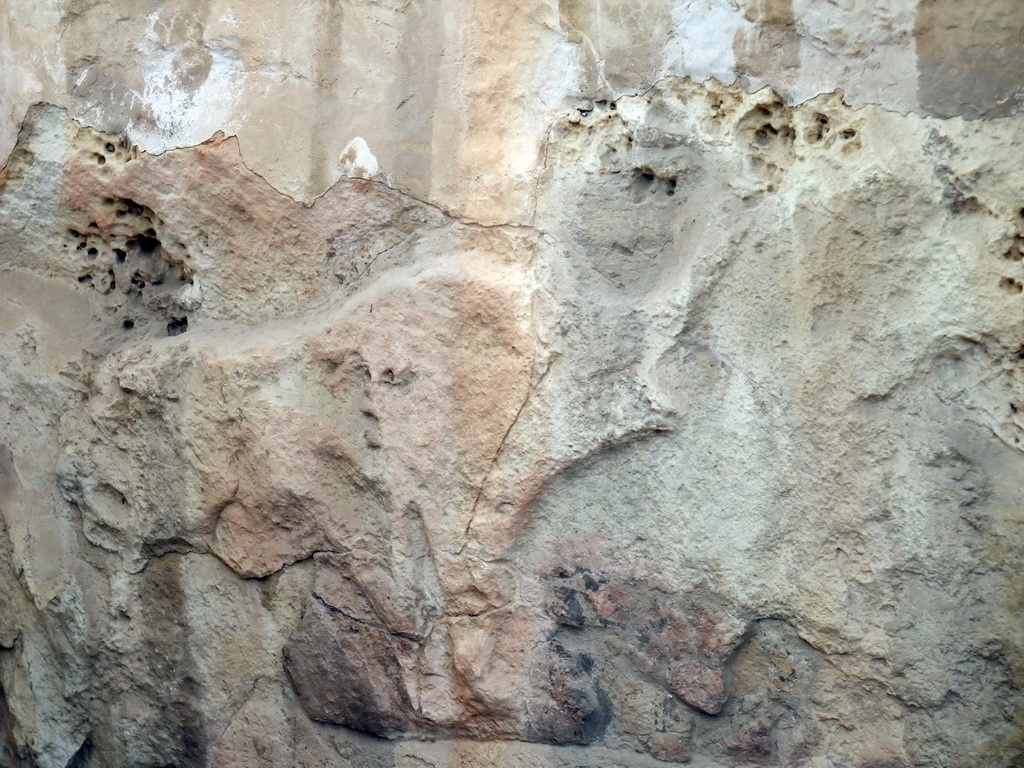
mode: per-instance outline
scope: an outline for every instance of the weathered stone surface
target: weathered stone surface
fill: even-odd
[[[620,2],[238,4],[224,0],[177,0],[148,9],[120,1],[11,0],[0,14],[0,196],[0,768],[566,766],[1013,766],[1024,760],[1021,440],[1024,435],[1024,184],[1019,11],[1013,2],[735,0]]]
[[[306,711],[316,720],[343,725],[380,736],[398,735],[405,731],[412,711],[401,682],[399,665],[388,634],[380,628],[349,617],[342,611],[313,600],[308,603],[301,622],[285,648],[285,665]]]
[[[880,104],[895,111],[976,117],[1020,112],[1020,16],[1016,0],[987,0],[969,5],[948,0],[703,0],[645,0],[633,3],[529,0],[515,4],[478,0],[469,7],[392,0],[356,4],[302,3],[285,8],[264,2],[239,3],[232,0],[175,0],[152,9],[121,0],[9,0],[0,11],[1,156],[10,151],[27,108],[40,100],[67,107],[73,116],[112,134],[127,130],[142,149],[151,152],[198,144],[220,129],[238,136],[250,165],[277,188],[310,202],[339,179],[371,168],[414,196],[483,222],[525,223],[533,208],[533,193],[548,124],[567,108],[638,93],[671,76],[738,81],[750,92],[771,85],[792,104],[841,88],[854,105]]]

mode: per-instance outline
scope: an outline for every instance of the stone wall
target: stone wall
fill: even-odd
[[[148,7],[126,0],[6,0],[0,17],[0,343],[0,768],[423,768],[641,766],[836,768],[1011,768],[1024,762],[1024,460],[1024,14],[1016,0],[605,0],[549,2],[171,0]]]

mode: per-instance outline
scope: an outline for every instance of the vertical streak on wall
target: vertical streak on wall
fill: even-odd
[[[340,82],[345,51],[343,32],[345,16],[340,0],[324,0],[323,18],[319,19],[313,63],[316,86],[313,125],[329,127],[337,124],[337,94],[346,85]],[[329,177],[328,163],[332,161],[328,156],[328,144],[317,130],[310,132],[308,190],[325,190],[334,179]]]
[[[738,70],[744,83],[758,83],[783,73],[790,73],[798,68],[800,63],[800,36],[796,30],[793,4],[792,0],[750,0],[744,17],[753,24],[737,30],[734,46]]]
[[[575,72],[571,64],[571,50],[560,30],[557,5],[543,0],[528,0],[512,4],[499,0],[475,0],[470,11],[459,13],[459,6],[453,5],[446,19],[447,41],[441,64],[441,97],[434,115],[434,129],[444,131],[443,144],[434,150],[433,198],[463,216],[488,223],[522,223],[529,218],[535,186],[535,175],[545,132],[554,110],[562,107],[567,90],[576,90]]]

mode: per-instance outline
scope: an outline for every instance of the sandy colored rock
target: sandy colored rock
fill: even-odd
[[[1013,3],[737,1],[272,4],[182,0],[146,10],[133,3],[11,0],[0,16],[0,366],[0,767],[7,768],[631,766],[838,768],[1012,766],[1024,760],[1021,441],[1024,436],[1024,216],[1019,15]]]

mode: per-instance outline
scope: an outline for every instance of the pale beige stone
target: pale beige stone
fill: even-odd
[[[178,0],[148,10],[130,2],[9,1],[0,16],[0,222],[0,765],[39,768],[150,766],[659,766],[1010,766],[1022,756],[1021,502],[1024,187],[1015,5],[1001,0],[972,11],[940,2],[558,2],[241,4],[220,0]]]

